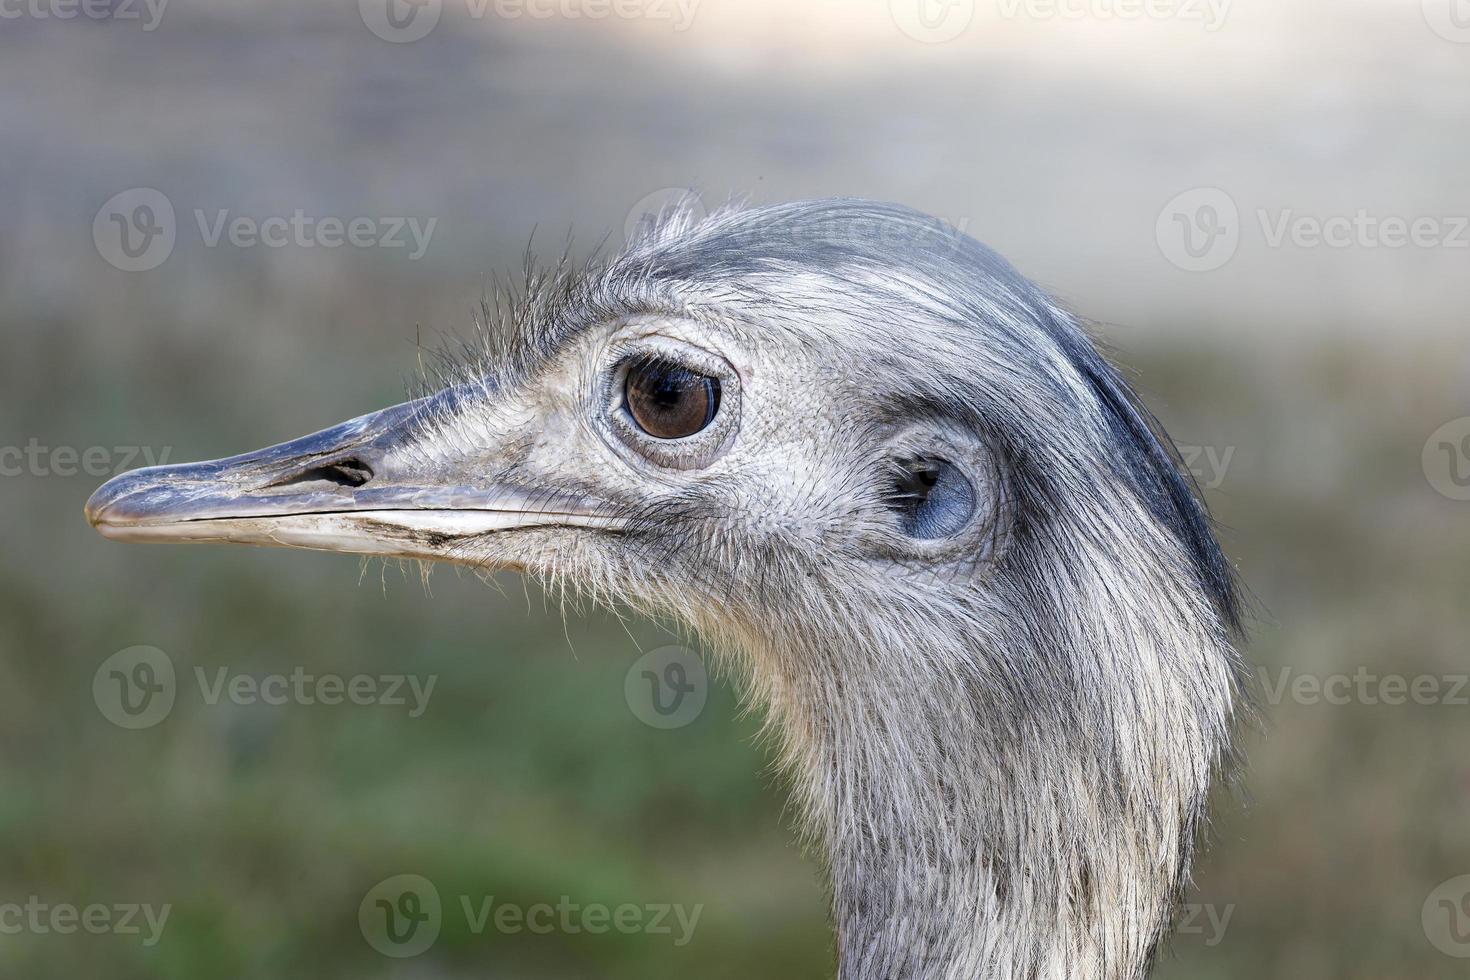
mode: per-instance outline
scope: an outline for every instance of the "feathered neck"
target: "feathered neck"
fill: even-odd
[[[1028,565],[1014,550],[984,589],[906,582],[872,590],[869,601],[806,600],[773,607],[741,633],[753,658],[758,698],[766,701],[812,837],[829,861],[841,980],[1135,980],[1146,975],[1185,887],[1211,781],[1229,754],[1237,680],[1234,652],[1213,608],[1163,550],[1132,565],[1133,578],[1117,579],[1116,560],[1078,561],[1047,578],[1010,574]],[[1170,596],[1168,603],[1145,607],[1129,598],[1142,594]]]

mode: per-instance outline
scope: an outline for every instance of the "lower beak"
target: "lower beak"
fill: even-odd
[[[616,528],[605,504],[574,494],[504,482],[475,486],[425,475],[423,466],[407,466],[402,448],[421,436],[421,422],[433,399],[422,399],[361,417],[308,436],[259,451],[215,461],[137,469],[109,480],[86,502],[86,518],[103,536],[129,542],[226,542],[429,559],[470,558],[463,546],[485,535],[522,528],[568,526]]]

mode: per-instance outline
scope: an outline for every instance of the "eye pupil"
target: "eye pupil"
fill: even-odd
[[[907,536],[922,540],[949,537],[959,532],[969,522],[975,511],[975,489],[958,468],[946,460],[930,457],[908,457],[896,460],[892,486],[888,495],[888,505],[898,515],[900,528]]]
[[[713,421],[719,406],[721,390],[718,379],[698,373],[668,361],[652,359],[632,364],[628,369],[624,394],[627,411],[639,428],[651,436],[662,439],[684,438],[698,433]]]

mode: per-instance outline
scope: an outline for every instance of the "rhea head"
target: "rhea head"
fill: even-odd
[[[1147,970],[1185,884],[1211,781],[1228,759],[1242,673],[1233,645],[1237,593],[1202,506],[1148,413],[1070,315],[983,245],[902,206],[832,200],[665,218],[619,256],[577,272],[564,265],[539,275],[487,325],[485,349],[435,393],[274,447],[217,461],[134,471],[110,481],[88,502],[87,517],[105,536],[126,541],[211,541],[299,547],[504,568],[686,623],[728,657],[766,711],[813,840],[828,859],[842,977],[1139,977]]]

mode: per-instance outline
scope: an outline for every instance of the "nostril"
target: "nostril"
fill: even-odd
[[[321,478],[334,482],[347,487],[360,487],[372,479],[373,473],[369,465],[355,458],[333,463],[321,468]]]
[[[370,481],[374,475],[372,469],[360,459],[352,457],[334,461],[304,470],[270,484],[262,489],[271,489],[313,482],[327,482],[348,488],[358,488]]]

